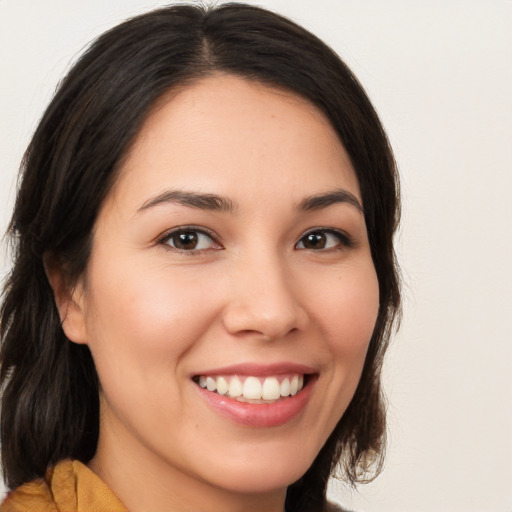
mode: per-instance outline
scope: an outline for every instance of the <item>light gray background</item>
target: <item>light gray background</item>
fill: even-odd
[[[389,404],[390,428],[388,457],[385,472],[376,482],[353,494],[338,484],[332,486],[333,497],[359,511],[466,511],[512,511],[512,280],[510,270],[512,255],[512,57],[512,1],[504,0],[265,0],[256,2],[294,18],[332,45],[358,75],[376,106],[389,133],[402,174],[404,213],[398,244],[405,281],[405,314],[401,334],[395,339],[386,366],[385,381]],[[0,229],[4,232],[14,200],[16,169],[31,134],[58,81],[89,40],[129,16],[165,3],[146,0],[0,0]],[[4,250],[0,257],[0,272],[4,273],[8,267]]]

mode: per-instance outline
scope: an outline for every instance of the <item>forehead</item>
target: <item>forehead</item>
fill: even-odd
[[[262,194],[285,190],[290,197],[308,195],[342,186],[360,199],[359,186],[349,158],[332,126],[323,113],[309,102],[295,94],[232,75],[215,75],[174,91],[162,98],[144,123],[123,164],[118,182],[114,188],[126,199],[154,194],[168,187],[196,190],[230,196],[253,192]]]

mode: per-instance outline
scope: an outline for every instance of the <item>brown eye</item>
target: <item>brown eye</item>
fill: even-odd
[[[295,248],[317,251],[331,249],[340,246],[347,247],[353,244],[350,239],[345,233],[332,230],[322,229],[308,232],[300,239]]]
[[[171,239],[173,242],[174,247],[183,250],[192,250],[196,248],[198,242],[198,238],[197,233],[193,232],[181,232],[183,233],[178,233],[174,235]]]
[[[316,232],[307,234],[302,240],[303,247],[307,249],[325,249],[327,242],[327,235],[323,232]]]
[[[208,249],[212,248],[216,245],[211,236],[201,231],[188,229],[189,230],[180,230],[170,233],[162,242],[171,247],[180,251],[195,251]]]

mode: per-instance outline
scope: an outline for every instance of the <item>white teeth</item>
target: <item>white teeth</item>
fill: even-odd
[[[290,394],[293,396],[297,394],[298,390],[298,376],[294,376],[291,381],[290,384]]]
[[[253,376],[248,376],[242,381],[238,376],[220,376],[216,377],[212,376],[199,376],[198,384],[209,391],[241,400],[256,400],[273,401],[290,396],[294,396],[303,389],[304,381],[304,376],[299,374],[285,377],[280,382],[278,377],[273,376],[264,378]]]
[[[206,386],[209,391],[215,391],[217,387],[216,386],[216,380],[211,377],[207,377],[206,380]]]
[[[235,398],[241,396],[243,392],[243,389],[241,381],[236,377],[233,377],[230,382],[229,385],[229,395],[233,398]]]
[[[265,400],[277,400],[280,396],[280,385],[276,377],[272,377],[270,378],[266,378],[264,382],[262,387],[261,398]]]
[[[243,394],[244,398],[249,399],[261,399],[262,395],[262,386],[258,378],[254,377],[247,377],[244,383],[243,388]]]
[[[286,378],[282,381],[281,385],[280,394],[284,397],[289,396],[290,392],[290,382],[288,378]]]
[[[227,382],[224,377],[219,377],[216,383],[217,391],[220,395],[224,395],[228,392],[229,386]]]

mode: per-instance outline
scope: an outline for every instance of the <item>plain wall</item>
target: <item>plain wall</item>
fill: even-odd
[[[330,489],[334,498],[361,512],[512,511],[512,279],[510,269],[512,257],[512,168],[512,1],[506,0],[265,0],[258,3],[292,17],[331,44],[362,81],[382,118],[393,145],[402,175],[404,214],[398,245],[404,277],[404,317],[400,334],[394,339],[385,370],[385,385],[389,403],[390,430],[387,463],[382,477],[353,493],[337,483]],[[120,21],[164,2],[142,0],[0,0],[0,230],[4,232],[14,200],[17,167],[31,134],[58,81],[89,40]],[[4,250],[0,253],[0,272],[5,273],[9,265]]]

